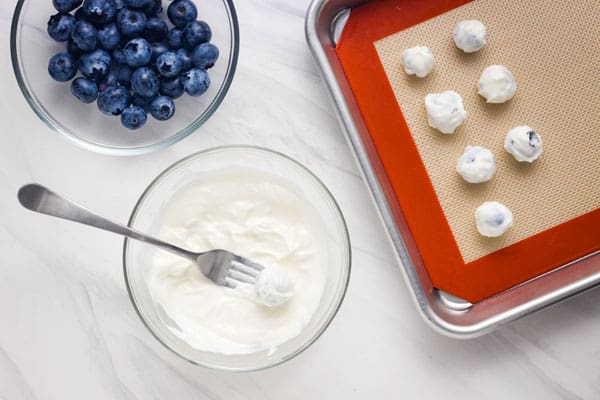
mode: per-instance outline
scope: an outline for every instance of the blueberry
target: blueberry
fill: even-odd
[[[85,0],[82,7],[83,13],[88,20],[98,25],[103,25],[114,20],[116,16],[117,10],[114,0]]]
[[[98,89],[95,83],[92,80],[82,77],[74,79],[71,85],[71,93],[78,99],[82,102],[87,104],[91,103],[95,101],[98,95]]]
[[[171,118],[175,112],[175,105],[173,101],[170,97],[166,96],[158,96],[151,102],[150,107],[150,112],[153,117],[159,121],[163,121],[167,120]]]
[[[114,0],[115,5],[117,12],[119,11],[125,7],[125,1],[123,0]]]
[[[104,78],[97,86],[99,91],[102,92],[109,88],[110,87],[117,86],[118,84],[118,70],[112,69],[111,68]]]
[[[146,65],[150,62],[152,54],[152,50],[149,42],[142,38],[137,38],[131,40],[125,45],[124,50],[127,65],[134,68]]]
[[[176,53],[181,60],[182,62],[182,72],[185,72],[189,70],[193,67],[193,64],[191,58],[188,53],[187,50],[183,49],[179,49]]]
[[[167,37],[167,43],[170,48],[174,50],[180,49],[183,45],[183,30],[177,28],[173,28],[168,32]]]
[[[194,21],[186,25],[184,32],[183,43],[185,47],[191,50],[192,49],[199,44],[208,42],[211,40],[212,34],[211,30],[209,26],[206,22],[202,21]]]
[[[171,98],[175,99],[181,96],[184,92],[183,85],[180,78],[178,76],[170,81],[165,79],[161,80],[159,92],[160,94],[171,97]]]
[[[121,35],[115,23],[111,23],[106,25],[102,28],[98,30],[97,36],[97,40],[100,47],[106,50],[111,50],[116,48],[119,44],[121,40]]]
[[[152,49],[151,62],[155,62],[158,58],[161,55],[169,51],[168,47],[165,44],[158,42],[154,43],[152,43],[151,47]]]
[[[68,53],[64,52],[63,53],[59,53],[50,58],[48,66],[48,71],[51,77],[56,80],[61,82],[65,82],[73,78],[77,71],[77,63],[75,58]]]
[[[163,10],[162,5],[162,1],[160,0],[151,0],[149,4],[143,8],[145,14],[149,17],[154,17],[159,15],[162,11]]]
[[[185,92],[192,96],[199,96],[206,92],[210,85],[210,79],[206,71],[198,68],[193,68],[188,71],[182,74],[182,80]]]
[[[214,66],[215,63],[219,56],[219,52],[218,48],[214,45],[210,43],[203,43],[195,47],[191,54],[191,58],[193,63],[195,67],[203,69],[208,69]]]
[[[167,9],[167,15],[169,19],[173,24],[175,26],[180,28],[185,27],[189,23],[197,19],[197,11],[196,7],[192,1],[188,0],[176,0],[169,5]]]
[[[125,87],[130,88],[131,86],[131,82],[133,70],[129,67],[125,65],[124,65],[119,68],[118,75],[118,84]]]
[[[149,5],[151,2],[151,0],[125,0],[125,3],[128,8],[137,9],[142,9]]]
[[[141,107],[142,108],[147,111],[150,109],[150,105],[154,97],[145,97],[140,95],[136,93],[134,93],[132,97],[132,105]]]
[[[97,101],[97,106],[102,113],[109,115],[120,115],[129,105],[131,101],[131,97],[129,92],[126,88],[118,86],[114,86],[108,88],[99,94]]]
[[[72,40],[79,49],[85,52],[95,50],[97,43],[97,29],[90,22],[84,21],[77,21],[74,26],[71,35]]]
[[[158,92],[159,86],[159,80],[154,70],[148,67],[141,67],[133,71],[131,83],[133,91],[138,94],[145,97],[149,97],[153,96]]]
[[[60,12],[69,12],[80,6],[82,4],[83,0],[52,0],[53,5],[56,10]]]
[[[112,51],[112,56],[113,60],[119,64],[123,65],[127,65],[127,61],[125,53],[123,49],[118,47]]]
[[[74,15],[77,21],[84,20],[88,21],[87,20],[87,17],[84,15],[83,8],[79,8],[75,11]],[[88,22],[90,22],[89,20]]]
[[[494,215],[492,220],[490,221],[492,225],[501,226],[505,221],[505,217],[502,213],[498,213]]]
[[[181,73],[182,69],[182,62],[175,52],[166,52],[158,57],[156,61],[156,69],[160,75],[166,78],[173,78],[177,76]]]
[[[59,42],[63,42],[68,41],[71,37],[71,33],[76,22],[76,19],[72,15],[64,13],[58,13],[58,14],[51,16],[47,24],[47,32],[50,37],[55,40]]]
[[[127,128],[132,130],[136,130],[142,127],[146,123],[147,119],[147,114],[143,107],[135,106],[130,106],[123,111],[121,115],[121,122],[123,126]]]
[[[146,15],[140,11],[132,10],[124,8],[120,10],[117,16],[117,24],[118,28],[123,35],[131,37],[137,36],[141,35],[144,29],[147,19]]]
[[[108,74],[111,60],[109,53],[100,49],[82,55],[79,60],[79,70],[85,77],[96,80],[101,80]]]
[[[540,136],[533,130],[531,130],[527,132],[529,145],[530,147],[535,148],[539,147],[540,143]]]
[[[160,18],[156,17],[152,17],[147,20],[144,30],[143,34],[146,39],[151,42],[157,42],[162,40],[166,38],[168,31],[168,27],[165,21]]]
[[[83,51],[77,47],[77,45],[72,41],[74,40],[69,40],[67,44],[67,52],[75,58],[79,58],[80,55],[83,54]]]

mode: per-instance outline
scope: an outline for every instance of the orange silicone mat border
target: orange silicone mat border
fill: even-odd
[[[473,0],[375,0],[353,8],[336,49],[337,54],[364,120],[386,176],[383,180],[390,184],[434,287],[443,290],[474,303],[490,297],[600,249],[600,209],[596,210],[468,263],[464,262],[415,144],[377,54],[373,42],[468,3]]]

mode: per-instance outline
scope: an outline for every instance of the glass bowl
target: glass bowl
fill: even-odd
[[[237,64],[239,48],[239,28],[233,0],[208,0],[196,1],[199,18],[209,23],[213,33],[211,42],[220,48],[220,56],[215,66],[208,71],[212,83],[207,92],[197,98],[185,95],[175,100],[176,112],[170,120],[162,122],[155,120],[149,115],[147,125],[136,131],[128,130],[121,125],[119,117],[107,116],[100,113],[95,104],[83,104],[70,94],[70,82],[56,82],[47,73],[48,62],[51,56],[66,49],[66,43],[59,43],[50,38],[46,31],[48,18],[57,12],[52,5],[52,0],[18,0],[13,17],[11,29],[11,55],[13,67],[20,89],[35,113],[53,130],[81,147],[101,153],[116,155],[136,155],[164,148],[188,136],[209,119],[221,103],[231,84]],[[162,17],[166,20],[166,8],[169,2],[164,0]]]
[[[349,237],[343,216],[335,200],[320,180],[302,165],[282,154],[255,147],[235,146],[216,148],[200,152],[183,159],[167,169],[156,178],[144,192],[134,208],[129,223],[131,228],[157,235],[160,229],[161,217],[165,206],[177,191],[193,182],[200,182],[204,178],[210,178],[229,167],[250,169],[254,172],[276,177],[287,183],[294,192],[310,205],[317,214],[323,225],[326,257],[326,282],[317,308],[311,319],[299,335],[271,349],[249,354],[228,355],[197,350],[175,335],[169,327],[174,324],[154,301],[147,285],[151,258],[148,245],[125,239],[123,257],[125,279],[132,303],[142,320],[153,335],[164,345],[178,355],[197,365],[229,371],[251,371],[271,367],[290,359],[311,345],[323,332],[334,317],[344,298],[350,274],[351,257]]]

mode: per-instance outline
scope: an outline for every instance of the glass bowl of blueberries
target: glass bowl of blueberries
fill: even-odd
[[[84,148],[105,154],[122,155],[140,154],[164,148],[188,136],[210,118],[224,98],[232,82],[239,54],[239,29],[233,0],[18,0],[11,27],[11,58],[19,87],[35,113],[53,130]]]

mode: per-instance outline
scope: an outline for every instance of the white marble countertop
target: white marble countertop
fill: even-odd
[[[600,399],[600,290],[595,290],[528,317],[483,338],[461,342],[438,335],[422,321],[410,297],[372,203],[334,115],[304,38],[304,15],[310,0],[239,0],[237,4],[241,28],[241,54],[237,75],[227,98],[213,118],[195,134],[163,152],[132,158],[117,158],[98,155],[77,148],[52,132],[33,114],[16,85],[9,56],[10,21],[16,0],[5,0],[0,3],[0,34],[2,42],[0,115],[4,125],[0,139],[0,254],[0,400],[134,399],[410,399],[459,398],[482,399]],[[156,174],[177,160],[196,151],[221,144],[253,144],[281,151],[304,163],[325,181],[339,202],[347,220],[353,245],[353,271],[345,303],[327,331],[312,347],[294,359],[278,367],[261,372],[242,374],[216,372],[189,364],[162,347],[143,326],[131,306],[124,285],[121,264],[122,238],[51,218],[44,218],[19,208],[15,195],[20,184],[37,180],[102,213],[125,221],[139,194]]]

